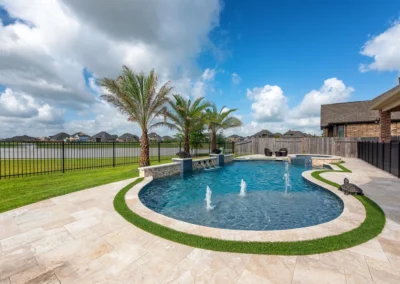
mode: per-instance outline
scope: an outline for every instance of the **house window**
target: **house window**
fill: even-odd
[[[344,125],[339,125],[338,128],[338,137],[345,137],[344,132]]]

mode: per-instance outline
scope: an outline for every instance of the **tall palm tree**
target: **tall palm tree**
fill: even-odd
[[[211,108],[206,110],[207,115],[206,116],[207,125],[211,135],[211,146],[212,150],[215,150],[217,146],[216,144],[217,132],[222,129],[226,129],[231,128],[242,126],[241,120],[235,117],[230,116],[231,113],[236,111],[237,109],[226,110],[224,105],[218,113],[216,105],[212,103]]]
[[[211,104],[203,101],[203,96],[197,99],[192,102],[190,99],[186,100],[180,95],[174,95],[175,101],[170,101],[169,103],[171,110],[167,114],[171,122],[164,121],[157,124],[167,126],[172,129],[176,129],[183,134],[184,148],[184,152],[190,153],[189,135],[191,130],[195,127],[198,127],[199,121],[203,120],[205,114],[204,110]]]
[[[143,73],[136,73],[127,67],[123,66],[121,75],[116,79],[104,78],[99,80],[99,84],[104,87],[109,94],[104,94],[101,97],[119,109],[121,113],[128,115],[128,121],[137,122],[142,130],[140,161],[139,162],[140,166],[146,166],[150,165],[149,152],[149,143],[148,132],[158,125],[157,121],[162,115],[166,119],[168,111],[166,105],[169,100],[168,96],[172,88],[167,81],[161,88],[157,90],[158,77],[152,69],[148,76]]]

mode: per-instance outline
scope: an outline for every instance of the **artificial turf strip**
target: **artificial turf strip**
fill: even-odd
[[[385,216],[382,210],[375,202],[364,196],[355,196],[364,206],[366,210],[366,218],[362,224],[357,228],[339,235],[326,237],[313,240],[290,242],[247,242],[223,240],[199,236],[180,232],[150,221],[138,215],[130,210],[125,201],[125,194],[136,184],[144,180],[142,177],[124,188],[117,194],[114,200],[114,209],[129,222],[142,229],[157,236],[179,243],[190,246],[205,249],[217,251],[243,253],[278,255],[307,255],[328,252],[352,247],[365,242],[377,236],[383,230],[385,223]],[[318,174],[319,180],[326,181],[322,178]],[[344,170],[348,171],[346,168],[339,166]],[[327,171],[318,171],[319,174]],[[332,186],[335,183],[329,182]]]

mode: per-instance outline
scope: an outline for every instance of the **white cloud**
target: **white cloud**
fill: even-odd
[[[247,88],[247,96],[250,100],[254,101],[251,106],[253,118],[258,122],[262,122],[281,121],[283,120],[288,108],[287,103],[287,98],[283,94],[282,89],[278,86],[265,85],[264,87],[260,88],[256,87],[251,90]]]
[[[5,117],[17,117],[26,118],[33,117],[38,115],[38,110],[35,105],[33,98],[23,93],[15,92],[8,88],[4,92],[0,94],[0,116]]]
[[[241,83],[242,79],[237,73],[233,73],[231,79],[233,84],[237,85]]]
[[[316,117],[320,115],[320,106],[323,104],[328,104],[346,101],[354,90],[352,87],[347,87],[342,81],[335,78],[332,78],[325,80],[323,86],[318,90],[313,90],[306,94],[303,99],[299,106],[295,107],[292,113],[294,117]]]
[[[216,71],[217,70],[213,69],[208,68],[203,72],[202,77],[203,81],[213,81],[215,79]]]
[[[0,94],[0,124],[2,127],[0,137],[10,136],[26,134],[34,136],[49,135],[49,131],[56,131],[64,122],[64,109],[55,108],[27,94],[14,91],[8,87],[4,92]],[[21,129],[23,129],[24,133],[21,133]]]
[[[373,61],[368,64],[360,64],[360,71],[365,72],[370,70],[387,71],[394,71],[396,70],[400,72],[400,21],[396,21],[391,27],[382,33],[374,37],[365,43],[360,53],[365,56],[371,57]]]
[[[48,109],[67,109],[72,112],[85,113],[87,117],[93,116],[97,127],[111,128],[109,119],[117,126],[116,118],[124,125],[124,117],[101,117],[96,112],[99,107],[98,96],[104,91],[95,82],[95,78],[89,78],[89,88],[83,76],[83,69],[90,70],[97,77],[116,77],[124,64],[138,71],[148,72],[153,67],[160,76],[160,84],[172,79],[177,91],[184,95],[205,95],[216,73],[215,69],[208,69],[200,76],[196,64],[196,57],[206,48],[216,48],[207,35],[218,25],[221,6],[220,0],[198,1],[178,0],[174,1],[152,0],[144,0],[128,1],[122,5],[115,5],[114,1],[40,0],[33,2],[21,0],[0,0],[0,5],[9,12],[10,16],[29,22],[30,26],[20,22],[5,26],[0,22],[0,83],[16,92],[25,94],[41,102],[42,109],[40,115],[43,121],[60,121],[59,117],[53,117],[48,113]],[[19,128],[19,134],[32,133],[33,130],[16,121],[8,128],[1,131],[0,136],[5,137],[15,133],[14,129]],[[82,119],[81,125],[91,122]],[[65,127],[60,124],[57,131]],[[37,136],[41,135],[36,128]]]
[[[347,86],[340,80],[336,78],[331,78],[326,80],[319,90],[313,90],[305,94],[299,105],[292,107],[288,107],[288,100],[284,94],[283,90],[278,86],[265,85],[264,87],[247,90],[247,96],[252,102],[252,111],[251,116],[253,120],[239,128],[230,129],[225,131],[225,135],[236,134],[247,136],[251,135],[261,130],[266,129],[274,133],[276,132],[283,133],[289,130],[299,130],[307,133],[321,135],[320,124],[320,110],[321,104],[326,104],[346,101],[354,90],[352,87]]]

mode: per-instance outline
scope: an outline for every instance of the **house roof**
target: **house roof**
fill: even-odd
[[[300,131],[296,131],[296,130],[294,131],[290,130],[283,134],[285,135],[282,136],[289,137],[294,137],[296,138],[305,137],[309,135]]]
[[[129,133],[125,133],[118,138],[120,139],[138,139],[140,138],[136,135]]]
[[[228,138],[245,138],[239,135],[234,134],[227,137]]]
[[[158,133],[152,132],[148,134],[148,137],[151,138],[158,137],[159,138],[161,137],[157,134]]]
[[[21,136],[17,136],[10,138],[5,139],[2,141],[6,141],[9,142],[7,141],[23,142],[38,141],[39,139],[25,135]]]
[[[82,132],[76,132],[78,133],[74,133],[73,135],[70,136],[73,136],[86,137],[90,137],[90,135],[88,135]]]
[[[321,105],[321,127],[325,127],[331,124],[351,123],[372,122],[379,118],[379,112],[376,110],[371,110],[372,105],[373,105],[375,100],[370,100],[366,101],[362,101],[342,103],[338,103],[325,105]],[[400,120],[400,112],[393,112],[391,115],[392,120]]]
[[[253,137],[266,136],[273,136],[273,133],[267,130],[262,130],[256,133],[249,137]]]
[[[400,84],[395,87],[377,97],[372,100],[372,104],[371,109],[377,110],[382,109],[385,111],[391,110],[392,111],[398,111],[400,107]],[[399,84],[400,82],[400,77],[399,79]]]
[[[115,136],[111,135],[108,133],[104,131],[100,132],[96,134],[91,137],[93,139],[97,138],[101,138],[101,140],[108,140],[115,139]]]
[[[61,132],[52,136],[50,136],[50,139],[58,141],[61,141],[69,137],[70,137],[70,135],[64,132]]]

